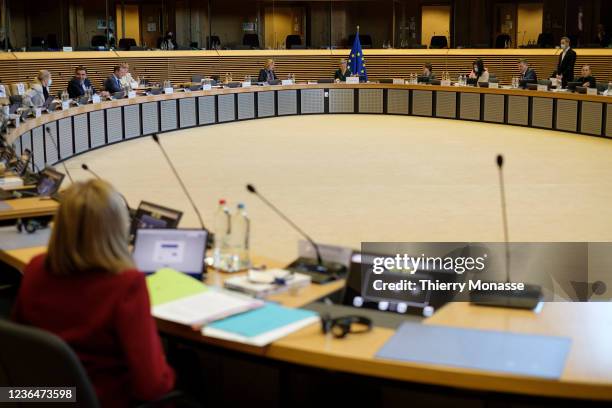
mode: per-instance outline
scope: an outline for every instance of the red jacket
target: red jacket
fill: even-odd
[[[70,345],[82,362],[93,384],[102,406],[107,407],[124,407],[134,400],[152,400],[170,391],[174,387],[175,377],[173,369],[167,364],[154,320],[151,315],[149,298],[144,275],[136,270],[126,270],[119,274],[91,273],[80,276],[53,276],[44,267],[45,255],[39,255],[32,260],[25,269],[23,278],[12,316],[18,322],[38,327],[58,335]]]

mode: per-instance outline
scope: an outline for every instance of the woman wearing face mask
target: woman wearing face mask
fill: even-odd
[[[160,48],[164,50],[174,50],[178,49],[178,46],[172,32],[167,32],[167,33],[162,42]]]
[[[469,75],[469,78],[477,79],[477,82],[489,82],[489,74],[488,70],[484,67],[484,63],[482,59],[478,58],[480,59],[475,60],[473,64],[473,69]]]
[[[47,70],[40,70],[34,82],[30,85],[30,89],[26,93],[25,97],[24,104],[33,107],[42,107],[47,99],[50,95],[50,89],[52,82],[51,73]]]

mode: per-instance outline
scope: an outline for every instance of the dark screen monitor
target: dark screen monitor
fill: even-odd
[[[324,83],[334,83],[335,81],[334,79],[330,78],[322,78],[317,80],[317,83],[323,84]]]
[[[587,92],[587,88],[583,86],[576,86],[575,91],[580,94],[586,94]]]
[[[567,87],[568,91],[575,92],[577,87],[584,85],[580,82],[568,82]]]
[[[418,76],[417,78],[417,82],[420,83],[428,83],[430,82],[430,78],[427,76]]]
[[[273,80],[268,81],[268,84],[271,85],[279,85],[281,84],[281,80],[275,79]]]
[[[130,234],[133,240],[138,229],[149,229],[153,228],[157,229],[172,228],[177,228],[183,213],[180,211],[149,202],[145,201],[141,201],[133,217],[130,230]]]

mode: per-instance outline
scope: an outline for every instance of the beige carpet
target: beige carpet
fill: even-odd
[[[361,115],[325,115],[275,118],[217,125],[164,134],[160,138],[185,180],[209,226],[219,198],[227,198],[232,206],[244,200],[253,222],[253,252],[283,261],[292,259],[296,253],[298,235],[254,197],[245,192],[244,184],[251,182],[318,241],[358,247],[361,241],[498,241],[503,239],[495,157],[498,152],[505,154],[510,239],[516,241],[612,241],[612,140],[518,127],[416,117]],[[196,217],[151,138],[142,138],[90,152],[67,162],[76,178],[90,177],[79,168],[83,161],[124,193],[133,207],[143,199],[185,211],[182,226],[197,226]]]

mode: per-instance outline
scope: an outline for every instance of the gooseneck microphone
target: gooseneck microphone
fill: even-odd
[[[503,174],[503,167],[504,159],[501,154],[497,156],[496,161],[498,168],[499,183],[501,203],[502,219],[504,239],[505,249],[505,267],[506,283],[510,283],[510,262],[509,239],[508,229],[507,210],[505,192],[505,186]]]
[[[246,184],[246,189],[251,193],[255,195],[278,215],[285,221],[295,230],[301,235],[311,244],[315,251],[317,260],[317,264],[315,270],[323,273],[327,272],[327,268],[323,264],[322,257],[321,257],[319,248],[315,241],[283,213],[275,206],[257,191],[254,185],[250,184]]]
[[[166,151],[160,141],[158,135],[154,133],[152,137],[155,142],[159,147],[164,156],[166,161],[171,169],[176,179],[179,183],[185,195],[188,199],[192,207],[196,214],[202,230],[206,230],[203,220],[199,211],[187,189],[184,183],[173,164]]]
[[[470,302],[478,305],[511,308],[516,308],[533,310],[537,308],[543,298],[541,287],[534,285],[524,284],[524,289],[513,289],[510,277],[510,253],[507,212],[507,206],[505,192],[505,185],[503,171],[504,158],[501,154],[496,156],[496,164],[498,169],[498,173],[501,204],[501,212],[504,238],[505,272],[506,277],[505,284],[498,282],[490,282],[496,285],[508,287],[490,290],[478,289],[470,291]]]
[[[57,152],[59,159],[60,153],[60,151],[58,146],[56,142],[52,136],[50,135],[51,131],[50,127],[46,125],[45,130],[45,135],[52,143]],[[75,183],[64,161],[61,162],[61,163],[65,172],[69,179],[71,183],[71,184]]]
[[[129,218],[133,221],[138,221],[140,220],[136,218],[136,211],[130,207],[130,206],[126,198],[121,192],[117,191],[117,192],[123,201],[128,211]],[[86,164],[82,162],[81,167],[82,169],[87,172],[94,176],[97,180],[101,180],[103,179]]]

